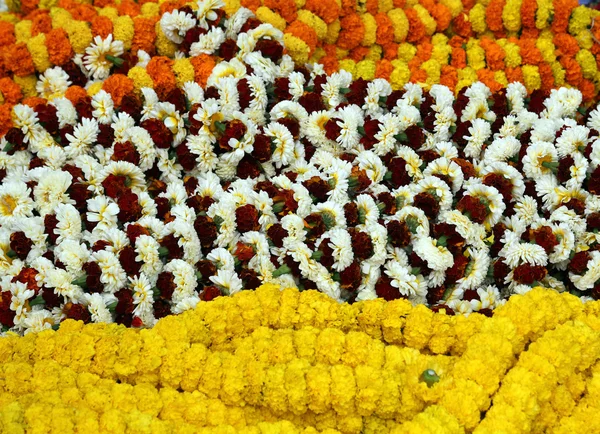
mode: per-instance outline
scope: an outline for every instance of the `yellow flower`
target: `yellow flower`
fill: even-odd
[[[507,0],[503,9],[502,13],[502,17],[504,26],[508,31],[513,32],[518,32],[521,28],[521,14],[520,12],[521,8],[522,0]]]
[[[357,64],[351,59],[344,59],[339,61],[339,68],[340,70],[344,70],[352,74],[354,79],[358,77],[356,74],[357,72]]]
[[[405,41],[408,34],[409,26],[408,18],[402,9],[398,8],[393,8],[395,9],[390,10],[387,14],[391,21],[394,29],[394,42],[398,43],[402,43]]]
[[[485,20],[486,8],[483,4],[477,3],[469,12],[469,19],[471,23],[473,31],[476,33],[483,33],[487,30],[487,25]]]
[[[356,78],[362,78],[366,80],[372,80],[375,78],[376,66],[375,62],[372,60],[366,59],[357,63],[356,68]]]
[[[31,33],[32,23],[30,20],[21,20],[16,24],[14,29],[15,35],[17,42],[26,42],[32,37]]]
[[[538,0],[537,3],[538,8],[535,15],[536,19],[536,28],[541,30],[545,28],[549,25],[549,21],[552,17],[553,11],[553,4],[552,0]]]
[[[319,40],[324,40],[327,36],[328,28],[326,23],[320,18],[311,12],[305,9],[300,9],[302,10],[298,10],[298,20],[306,24],[313,29],[316,33]]]
[[[259,20],[265,23],[271,24],[274,27],[282,31],[284,31],[287,25],[286,20],[277,13],[264,6],[260,6],[256,11],[256,15]]]
[[[435,20],[424,7],[419,4],[416,4],[413,9],[416,11],[419,18],[424,25],[428,35],[432,35],[436,30],[437,24]]]
[[[132,42],[134,34],[134,27],[132,18],[126,15],[123,15],[113,20],[113,35],[115,40],[119,40],[123,42],[123,46],[126,51],[131,49]]]
[[[596,60],[595,56],[589,51],[584,48],[577,53],[575,58],[581,67],[584,78],[591,80],[595,79],[598,72]]]
[[[179,59],[175,59],[172,69],[176,77],[177,86],[182,87],[185,82],[194,82],[194,68],[189,59],[190,58],[183,58]]]
[[[43,72],[47,69],[52,68],[52,64],[49,59],[48,51],[46,47],[45,40],[45,33],[40,33],[27,41],[27,47],[29,52],[31,56],[35,67],[38,72]]]
[[[375,44],[376,40],[377,23],[374,17],[369,13],[365,13],[360,15],[363,22],[365,32],[362,43],[363,46],[369,47]]]

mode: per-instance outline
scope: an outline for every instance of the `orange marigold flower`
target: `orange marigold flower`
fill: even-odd
[[[553,72],[551,66],[544,62],[538,65],[538,69],[540,76],[542,85],[541,90],[548,92],[555,86],[555,81]]]
[[[39,0],[21,0],[21,5],[20,12],[26,15],[38,8]]]
[[[350,14],[341,19],[341,27],[342,29],[339,35],[337,43],[340,48],[350,50],[360,45],[364,37],[365,30],[363,22],[359,15],[355,13]]]
[[[7,131],[13,127],[12,122],[12,111],[13,105],[8,103],[3,103],[5,104],[0,104],[0,137],[5,135]]]
[[[155,25],[155,20],[151,18],[137,17],[134,20],[134,34],[132,42],[132,49],[135,53],[138,50],[145,50],[148,54],[153,55],[155,50],[155,42],[156,38]]]
[[[122,0],[120,4],[117,7],[120,16],[126,15],[129,16],[133,19],[135,17],[140,14],[141,9],[141,5],[131,0]]]
[[[417,46],[417,51],[415,55],[415,58],[419,58],[422,62],[429,60],[431,57],[433,49],[433,44],[428,41],[423,42]]]
[[[188,3],[184,0],[173,0],[169,1],[165,1],[164,3],[160,4],[159,11],[160,9],[160,14],[161,16],[166,13],[168,12],[172,12],[173,10],[178,9],[186,5]]]
[[[505,70],[508,83],[509,82],[523,82],[523,76],[522,71],[520,67],[516,67],[518,68],[508,68]]]
[[[377,62],[376,69],[375,77],[378,78],[382,78],[386,80],[389,80],[394,69],[394,67],[388,59],[382,59],[381,61]]]
[[[417,69],[413,70],[411,68],[411,76],[410,81],[414,83],[425,83],[427,80],[427,73],[425,70],[421,69]]]
[[[463,6],[463,11],[464,9],[467,13],[471,8],[473,8],[477,2],[477,0],[462,0]]]
[[[503,26],[502,15],[506,0],[491,0],[486,9],[485,19],[489,29],[494,32],[499,32],[503,30]]]
[[[256,11],[261,5],[261,1],[259,0],[241,0],[241,6],[251,10],[251,11],[256,12]]]
[[[377,24],[376,37],[376,43],[382,45],[393,42],[394,36],[394,31],[393,24],[391,20],[387,14],[382,13],[378,13],[374,16]]]
[[[66,32],[64,29],[58,28],[50,31],[46,36],[46,45],[49,55],[49,60],[55,65],[61,66],[69,61],[73,55],[73,51]]]
[[[450,61],[451,66],[457,69],[462,69],[466,67],[467,66],[466,51],[460,47],[457,47],[452,49],[451,58],[451,63]]]
[[[553,42],[556,47],[558,56],[563,55],[571,56],[575,56],[579,49],[579,45],[576,39],[572,36],[566,33],[559,33],[554,36]]]
[[[467,38],[473,35],[472,26],[468,14],[463,12],[458,15],[452,22],[452,28],[454,32],[458,35]]]
[[[406,4],[406,0],[393,0],[394,9],[395,8],[400,8],[404,9],[404,8]]]
[[[492,39],[483,36],[480,40],[480,46],[484,49],[485,53],[487,66],[494,72],[505,68],[504,59],[506,54],[504,50]]]
[[[22,92],[20,86],[8,77],[0,78],[0,91],[4,99],[4,103],[16,104],[23,98]]]
[[[477,71],[478,80],[480,81],[490,88],[491,92],[494,93],[498,91],[504,87],[495,80],[493,71],[489,69],[481,69]]]
[[[417,12],[411,8],[404,11],[408,19],[409,23],[409,30],[407,38],[407,42],[412,43],[420,41],[426,35],[426,30],[424,25],[418,16]]]
[[[94,6],[97,7],[102,8],[110,5],[114,2],[111,0],[94,0]]]
[[[582,79],[580,84],[578,85],[579,89],[582,93],[584,102],[588,102],[593,101],[596,93],[595,90],[595,86],[593,82],[587,79]]]
[[[14,74],[18,76],[24,76],[32,74],[35,72],[33,61],[25,43],[21,42],[11,46],[8,50],[8,54],[7,58],[11,60],[9,66]]]
[[[382,47],[384,51],[384,58],[390,61],[396,59],[397,55],[399,44],[392,42],[390,42],[386,44],[382,46]]]
[[[464,43],[465,45],[467,41],[468,40],[464,37],[458,36],[459,35],[453,35],[449,40],[447,44],[453,48],[462,48]]]
[[[444,65],[441,70],[440,83],[441,84],[446,86],[450,89],[455,89],[458,82],[458,75],[455,67],[448,65]]]
[[[378,12],[379,5],[379,1],[377,0],[367,0],[366,3],[366,11],[372,15],[376,15]]]
[[[52,29],[52,20],[47,11],[39,9],[30,14],[29,18],[32,22],[31,30],[32,36],[36,36],[40,33],[49,33]]]
[[[291,23],[297,19],[297,10],[296,3],[292,0],[264,0],[262,5],[268,8],[277,13],[287,21],[285,22]]]
[[[0,20],[0,48],[5,46],[15,44],[16,40],[14,32],[14,24],[9,22]]]
[[[352,60],[356,63],[364,59],[369,52],[370,51],[368,47],[359,46],[352,50],[347,57],[348,58]]]
[[[126,95],[132,95],[134,90],[134,85],[133,80],[126,76],[122,74],[113,74],[108,77],[104,82],[102,88],[111,95],[116,107],[120,106],[122,98]]]
[[[559,58],[559,61],[566,73],[565,79],[567,83],[578,88],[583,79],[582,74],[581,67],[577,61],[571,56],[564,55]]]
[[[146,68],[147,72],[153,80],[154,84],[154,88],[160,99],[162,100],[166,99],[168,95],[176,86],[176,78],[172,70],[172,68],[174,61],[164,56],[154,56],[149,62]]]
[[[566,32],[567,30],[571,14],[574,8],[579,6],[578,0],[553,0],[553,5],[554,13],[553,20],[551,24],[551,28],[553,32],[557,33]],[[535,0],[528,0],[533,1]]]
[[[314,51],[317,46],[318,42],[318,38],[315,30],[306,24],[298,20],[296,20],[285,29],[285,32],[297,37],[303,41],[308,45],[310,49],[310,53],[314,52]]]
[[[47,100],[46,99],[35,96],[31,96],[24,99],[23,98],[22,104],[28,105],[29,107],[34,108],[41,104],[46,104]]]
[[[66,98],[74,105],[76,105],[79,101],[83,100],[87,97],[87,93],[85,89],[79,86],[70,86],[67,90],[65,94],[65,98]]]
[[[525,28],[523,29],[522,29],[520,37],[522,38],[529,39],[537,39],[539,35],[540,31],[536,28]]]
[[[452,20],[452,15],[448,7],[440,3],[437,4],[436,3],[430,13],[437,23],[436,32],[444,32],[449,27]]]
[[[192,57],[190,60],[194,69],[194,79],[200,86],[205,87],[208,79],[216,63],[214,58],[211,56],[206,54],[202,54],[196,57]]]
[[[328,55],[319,60],[322,65],[323,65],[324,69],[327,74],[331,74],[339,70],[339,62],[335,54],[332,55]]]
[[[330,24],[336,20],[339,16],[340,12],[340,8],[338,4],[335,0],[307,0],[304,8],[308,10],[321,18],[326,24]],[[343,24],[341,28],[344,28]]]
[[[543,62],[543,59],[540,50],[537,48],[535,39],[527,39],[520,38],[512,40],[521,48],[519,52],[522,58],[522,64],[538,65]]]
[[[523,28],[534,29],[536,28],[536,22],[537,0],[523,0],[521,6],[521,10],[520,8],[522,26]]]
[[[91,28],[93,36],[101,36],[104,40],[107,36],[113,32],[113,23],[108,17],[104,16],[96,16],[91,22]]]

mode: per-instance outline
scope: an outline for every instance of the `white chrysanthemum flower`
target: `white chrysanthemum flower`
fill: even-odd
[[[575,287],[581,291],[585,291],[593,288],[600,277],[600,252],[595,250],[590,252],[590,258],[587,264],[586,271],[581,275],[576,274],[571,272],[569,274],[569,278]]]
[[[491,263],[491,258],[487,249],[475,249],[469,248],[465,251],[470,255],[470,261],[466,268],[464,277],[463,277],[457,281],[457,289],[461,291],[472,289],[477,289],[483,283],[487,276],[488,269]]]
[[[185,312],[185,311],[194,309],[200,301],[200,298],[196,295],[192,295],[194,296],[187,297],[183,299],[173,306],[171,310],[172,314],[179,314]]]
[[[483,119],[476,119],[472,121],[472,126],[468,130],[470,135],[462,137],[467,141],[467,143],[464,149],[465,156],[472,158],[479,158],[484,144],[491,136],[491,124]],[[513,140],[511,144],[515,143]]]
[[[12,218],[19,217],[27,217],[31,215],[34,208],[34,203],[30,196],[31,191],[24,182],[13,181],[9,182],[2,182],[0,185],[0,224],[7,224]]]
[[[522,174],[516,169],[507,163],[501,162],[494,162],[485,165],[481,171],[481,176],[482,174],[485,180],[485,175],[492,174],[496,174],[511,181],[512,186],[511,193],[513,200],[517,200],[523,197],[525,190],[524,180]]]
[[[218,14],[215,11],[225,7],[225,3],[221,0],[198,0],[197,4],[198,8],[196,12],[198,19],[198,25],[204,29],[208,29],[209,27],[207,20],[212,21],[216,20],[218,18]]]
[[[100,124],[107,124],[112,122],[112,118],[114,113],[114,103],[112,99],[111,95],[104,90],[100,90],[99,92],[95,94],[92,98],[92,106],[95,110],[91,114],[97,119]]]
[[[95,119],[83,118],[75,127],[72,134],[66,134],[66,137],[69,143],[65,150],[67,154],[70,158],[74,158],[80,155],[82,155],[88,152],[90,146],[96,142],[99,131],[99,127],[98,123]]]
[[[406,267],[394,261],[388,261],[385,265],[385,272],[392,280],[391,285],[396,288],[398,288],[399,293],[404,296],[411,297],[419,296],[420,297],[424,297],[427,293],[427,286],[426,281],[421,274],[414,274]]]
[[[209,278],[211,282],[212,282],[217,286],[227,295],[232,295],[239,291],[243,289],[243,283],[234,270],[228,269],[219,269],[216,275]]]
[[[210,76],[207,80],[207,86],[212,86],[216,85],[221,78],[226,77],[231,77],[240,79],[246,77],[247,68],[239,59],[234,58],[229,61],[223,61],[217,64],[213,69]]]
[[[352,264],[354,258],[354,254],[352,250],[352,242],[350,234],[344,229],[340,228],[336,228],[326,233],[320,239],[329,238],[329,247],[333,250],[332,254],[335,262],[332,266],[333,269],[337,271],[342,271]]]
[[[272,160],[277,168],[280,168],[284,165],[288,165],[293,162],[293,153],[295,145],[293,137],[287,128],[283,125],[276,122],[271,122],[264,130],[264,134],[271,138],[275,147],[272,156]]]
[[[100,195],[87,200],[88,207],[87,218],[89,222],[98,222],[98,229],[108,229],[117,225],[117,216],[119,212],[119,207],[113,200],[103,195]]]
[[[153,303],[154,303],[152,287],[148,278],[142,272],[140,275],[132,278],[130,276],[130,285],[133,296],[133,303],[135,307],[133,311],[134,315],[142,319],[153,313]]]
[[[56,65],[55,67],[47,69],[39,77],[39,79],[36,85],[36,90],[39,97],[44,98],[50,101],[64,96],[68,88],[71,84],[68,74],[63,69]]]
[[[491,163],[496,161],[505,162],[517,155],[521,147],[520,141],[514,137],[504,137],[502,138],[496,138],[486,149],[484,155],[484,161],[487,163]]]
[[[447,158],[439,158],[429,163],[423,172],[423,175],[427,176],[440,175],[450,178],[452,185],[452,192],[455,193],[461,189],[464,180],[464,176],[459,165],[453,161]]]
[[[484,203],[488,212],[484,222],[485,225],[492,226],[496,224],[501,219],[507,205],[504,203],[503,198],[496,188],[477,183],[471,183],[466,189],[465,194],[479,199],[479,201]]]
[[[37,141],[44,131],[38,120],[37,113],[29,106],[22,104],[16,104],[12,110],[12,119],[14,127],[20,129],[24,136],[24,143],[28,143]]]
[[[428,218],[421,209],[411,206],[405,206],[395,214],[394,218],[401,222],[405,222],[408,226],[412,234],[419,237],[427,237],[430,231]]]
[[[87,262],[90,256],[90,253],[87,248],[86,245],[74,240],[65,240],[61,243],[56,245],[54,252],[59,261],[63,263],[68,271],[74,275],[77,275],[82,270],[82,266]]]
[[[187,31],[194,27],[196,24],[196,19],[190,14],[178,10],[174,10],[171,12],[167,12],[163,14],[160,20],[161,29],[168,39],[178,44],[182,43]]]
[[[225,40],[225,33],[221,28],[217,27],[213,27],[208,30],[208,32],[200,36],[199,40],[191,45],[190,50],[190,56],[196,57],[202,54],[206,54],[210,55],[217,51],[220,46]]]
[[[416,181],[422,178],[423,176],[420,168],[423,164],[423,162],[416,152],[412,149],[407,146],[400,145],[397,149],[397,156],[403,159],[406,163],[406,170],[413,180]]]
[[[111,67],[113,63],[107,59],[107,56],[117,57],[123,54],[124,50],[123,42],[119,40],[113,40],[113,35],[109,34],[105,40],[100,36],[96,36],[90,46],[86,48],[83,63],[86,69],[94,79],[103,80],[109,77]]]
[[[382,181],[384,177],[387,170],[385,166],[381,160],[378,155],[371,151],[363,151],[357,156],[356,161],[361,169],[365,171],[370,180],[374,183],[378,183]]]
[[[67,172],[44,169],[39,179],[38,183],[34,188],[34,197],[37,211],[43,216],[53,211],[58,205],[66,203],[74,204],[74,202],[67,193],[72,181],[72,176]]]
[[[444,211],[450,209],[452,205],[453,197],[451,190],[447,183],[435,176],[426,176],[417,183],[412,185],[413,193],[415,196],[420,193],[427,193],[435,198],[440,207],[440,211]]]
[[[68,125],[75,125],[77,121],[77,112],[75,108],[71,102],[67,99],[63,97],[57,97],[48,103],[53,106],[57,109],[57,116],[59,123],[59,128],[63,128]]]
[[[392,92],[392,88],[390,84],[387,80],[378,78],[368,83],[367,88],[367,93],[364,104],[362,107],[365,111],[366,115],[370,116],[374,118],[383,113],[383,109],[380,105],[380,98],[387,98]]]
[[[530,196],[524,196],[516,202],[514,206],[515,215],[527,225],[532,223],[539,218],[538,211],[538,204],[536,200]]]
[[[316,146],[322,147],[326,150],[337,150],[337,143],[327,138],[324,126],[332,117],[332,113],[328,111],[317,111],[310,114],[302,124],[302,134]]]
[[[397,141],[395,136],[400,133],[401,125],[400,119],[396,115],[389,113],[383,115],[379,118],[380,126],[379,130],[374,137],[378,142],[374,145],[373,150],[376,154],[382,156],[393,150]]]
[[[568,156],[572,156],[584,152],[587,144],[588,139],[589,129],[581,125],[577,125],[566,129],[556,141],[556,148],[558,156],[561,158]]]
[[[535,266],[545,266],[548,261],[548,257],[544,248],[536,244],[533,244],[521,242],[520,237],[512,231],[508,231],[504,233],[503,241],[504,245],[498,255],[506,259],[503,260],[509,267],[514,268],[524,263],[528,263]]]
[[[110,293],[114,293],[122,288],[126,285],[127,275],[123,269],[116,255],[106,250],[100,250],[102,251],[95,252],[91,255],[91,259],[97,263],[101,270],[100,280],[104,285],[104,289]]]
[[[38,333],[44,330],[51,329],[54,324],[54,320],[52,314],[47,310],[38,310],[34,311],[29,311],[25,314],[25,318],[22,323],[24,328],[24,334],[26,335],[30,333]]]
[[[106,306],[105,298],[107,297],[97,293],[92,294],[84,294],[85,300],[87,304],[88,311],[90,312],[92,322],[97,323],[112,323],[113,321],[112,316],[109,310]]]
[[[417,238],[413,244],[413,250],[421,259],[425,261],[430,269],[438,271],[443,271],[449,268],[453,265],[453,257],[446,247],[437,245],[437,241],[430,237],[426,236],[422,236]]]

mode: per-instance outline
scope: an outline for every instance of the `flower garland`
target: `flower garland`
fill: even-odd
[[[494,432],[499,428],[542,426],[549,430],[566,424],[570,427],[591,426],[597,405],[597,369],[600,357],[597,314],[600,308],[597,302],[583,304],[575,297],[537,288],[523,296],[515,296],[490,319],[480,315],[453,317],[413,307],[407,301],[368,301],[344,306],[315,291],[283,290],[269,285],[228,298],[219,298],[177,317],[162,318],[153,330],[134,330],[115,325],[101,326],[67,320],[57,333],[50,330],[22,337],[10,336],[0,340],[0,370],[5,380],[0,387],[0,425],[3,431],[47,427],[56,432],[70,429],[101,430],[185,429],[200,432],[249,432],[358,433],[372,428],[384,433],[411,432],[443,426],[446,432]],[[457,342],[432,356],[411,333],[411,317],[420,318],[419,331],[429,330],[425,323],[445,324],[433,336],[451,335]],[[354,310],[340,323],[334,311]],[[246,314],[251,330],[238,320],[240,311]],[[322,321],[303,313],[322,312]],[[328,328],[345,322],[346,327]]]

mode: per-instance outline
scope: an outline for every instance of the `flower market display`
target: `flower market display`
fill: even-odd
[[[10,1],[0,20],[0,432],[199,432],[232,433],[594,432],[600,352],[600,138],[598,11],[569,1],[399,2],[228,1],[94,2]]]

